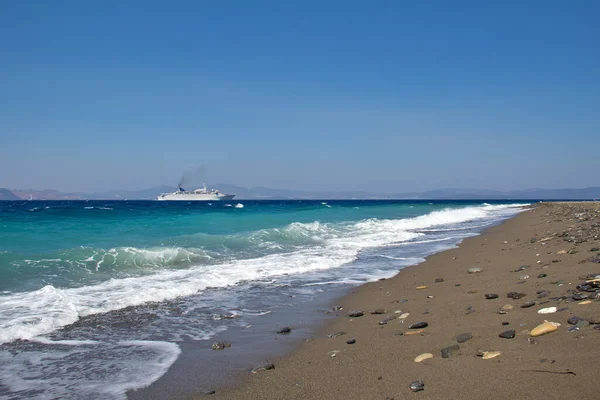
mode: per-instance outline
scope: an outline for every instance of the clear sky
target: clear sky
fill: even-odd
[[[208,183],[222,182],[241,185],[314,190],[356,190],[395,192],[453,187],[507,189],[600,186],[600,1],[279,1],[87,1],[5,0],[0,2],[0,187],[85,191],[175,185],[184,171],[204,164]]]

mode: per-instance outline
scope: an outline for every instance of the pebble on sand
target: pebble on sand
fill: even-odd
[[[429,325],[428,324],[427,322],[418,322],[413,324],[412,324],[407,328],[412,329],[418,329],[425,328]]]
[[[500,351],[486,351],[481,358],[485,360],[494,358],[502,354],[501,353]]]
[[[354,339],[350,339],[345,343],[349,344],[353,344],[356,343],[356,340]]]
[[[409,385],[410,389],[414,392],[416,392],[424,390],[424,382],[420,381],[414,381]]]
[[[287,334],[291,332],[291,328],[286,326],[287,327],[283,327],[281,328],[276,332],[279,334]]]
[[[510,339],[514,338],[516,333],[515,330],[508,330],[499,334],[500,339],[501,338]]]
[[[533,329],[530,333],[531,336],[534,337],[540,336],[549,333],[556,331],[560,325],[560,323],[545,321],[545,322],[539,325]]]
[[[426,289],[428,287],[425,285],[420,286],[416,287],[417,291],[418,290]]]
[[[584,305],[592,303],[592,301],[590,300],[585,300],[578,303],[580,305]]]
[[[354,318],[360,317],[364,315],[364,312],[359,310],[352,310],[348,315],[349,317]]]
[[[443,348],[441,351],[442,358],[448,358],[458,352],[460,348],[458,345],[453,345]]]
[[[275,368],[274,364],[270,363],[265,365],[257,367],[253,369],[252,368],[252,373],[257,373],[261,371],[271,370]]]
[[[533,301],[529,301],[525,303],[520,306],[522,308],[528,308],[533,306],[537,303]]]
[[[456,340],[459,343],[463,343],[473,338],[472,334],[470,333],[464,333],[457,335]]]
[[[507,311],[507,312],[512,310],[513,308],[514,307],[510,304],[506,304],[501,307],[502,312],[503,311]]]
[[[545,314],[554,313],[557,311],[557,307],[546,307],[548,308],[543,308],[539,310],[538,309],[538,314]]]
[[[466,271],[470,274],[479,273],[483,271],[484,270],[480,267],[473,267],[471,268],[470,268]]]
[[[434,358],[433,354],[429,353],[423,353],[415,358],[414,361],[414,362],[419,363],[425,360]]]
[[[495,299],[499,297],[499,295],[494,293],[490,293],[492,294],[485,294],[485,298],[488,299]]]

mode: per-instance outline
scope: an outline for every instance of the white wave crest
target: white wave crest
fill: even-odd
[[[520,211],[512,205],[496,206],[485,206],[443,210],[410,219],[371,219],[343,226],[318,223],[293,223],[282,229],[286,234],[305,235],[318,238],[319,242],[297,248],[292,252],[268,255],[257,258],[238,260],[220,264],[198,265],[184,270],[168,270],[162,269],[151,275],[109,280],[96,285],[75,288],[63,289],[47,286],[35,292],[15,293],[3,296],[0,305],[0,344],[18,339],[28,339],[51,332],[56,329],[74,322],[80,317],[124,308],[150,302],[162,301],[196,294],[210,287],[226,287],[243,282],[338,268],[354,260],[363,249],[405,242],[424,234],[414,231],[434,226],[458,224],[484,218],[492,219],[509,216]],[[164,261],[177,256],[186,249],[143,250],[135,248],[120,248],[126,252],[150,260]]]

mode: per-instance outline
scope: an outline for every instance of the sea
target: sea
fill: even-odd
[[[426,256],[457,246],[460,241],[517,214],[525,203],[468,201],[356,200],[320,201],[296,200],[274,201],[234,200],[230,202],[85,201],[0,201],[0,399],[122,399],[162,378],[191,348],[210,350],[211,342],[273,319],[284,310],[290,325],[294,328],[293,310],[300,310],[363,283],[393,276],[402,268],[422,262]],[[258,349],[259,334],[247,347]],[[301,317],[310,320],[310,312]]]

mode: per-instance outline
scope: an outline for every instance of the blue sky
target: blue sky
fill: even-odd
[[[0,2],[0,188],[55,188],[67,191],[142,188],[176,183],[184,171],[204,164],[207,182],[313,190],[360,190],[392,192],[454,187],[507,190],[535,187],[579,187],[600,185],[600,24],[600,1],[426,1],[420,2],[398,1],[171,1],[10,1]]]

